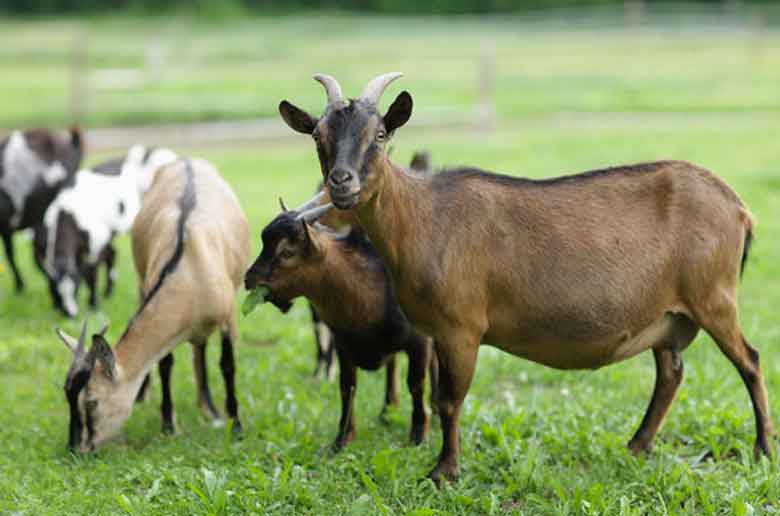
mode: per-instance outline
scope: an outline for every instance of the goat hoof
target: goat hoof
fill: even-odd
[[[453,465],[445,462],[443,463],[440,462],[427,476],[439,489],[445,482],[449,482],[457,480],[459,476],[459,469],[457,465]]]
[[[163,422],[162,426],[162,430],[163,434],[168,435],[174,435],[176,432],[175,424],[172,422]]]
[[[238,419],[234,419],[232,420],[232,424],[231,431],[233,436],[237,438],[243,437],[243,428],[241,423]]]
[[[760,461],[762,456],[766,456],[770,460],[772,456],[771,448],[769,442],[765,441],[757,441],[754,446],[754,458],[756,461]]]
[[[633,456],[637,457],[649,454],[652,450],[652,444],[639,441],[631,440],[627,446],[630,452]]]
[[[427,425],[420,425],[412,427],[410,434],[410,441],[414,446],[418,446],[427,440],[428,429]]]

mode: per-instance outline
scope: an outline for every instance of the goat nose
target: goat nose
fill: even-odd
[[[330,181],[333,185],[338,186],[346,182],[350,179],[351,175],[349,171],[345,169],[339,168],[340,169],[335,169],[331,172],[330,177]]]

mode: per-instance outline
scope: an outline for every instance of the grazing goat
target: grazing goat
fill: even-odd
[[[326,379],[331,382],[334,378],[336,370],[334,356],[333,338],[331,330],[321,319],[314,308],[310,305],[316,345],[316,355],[317,361],[314,373],[315,379]],[[330,210],[321,217],[319,223],[339,231],[358,224],[352,212],[341,210]],[[398,379],[396,373],[395,354],[387,363],[387,399],[394,405],[398,405]],[[432,168],[430,154],[426,151],[418,151],[413,156],[410,163],[410,172],[421,174],[432,174]],[[326,191],[324,183],[319,184],[318,191]],[[321,203],[326,204],[329,200],[326,194]]]
[[[248,223],[233,192],[210,164],[200,160],[181,160],[156,172],[132,231],[133,255],[141,286],[142,300],[140,307],[113,350],[101,334],[92,335],[92,348],[85,350],[85,326],[78,341],[58,329],[59,336],[73,352],[74,359],[67,376],[65,392],[70,408],[70,449],[90,451],[119,432],[121,426],[131,413],[133,402],[148,372],[158,360],[163,393],[161,410],[165,432],[174,430],[174,417],[170,389],[170,378],[174,347],[184,339],[203,347],[212,331],[219,328],[222,338],[222,357],[220,363],[227,390],[226,410],[236,431],[240,430],[237,401],[235,396],[233,344],[237,336],[235,302],[251,252]]]
[[[25,229],[38,227],[42,221],[45,211],[59,191],[73,175],[79,167],[83,152],[81,132],[76,128],[72,128],[67,139],[53,131],[44,129],[24,131],[14,131],[5,139],[0,142],[0,231],[9,265],[14,277],[16,290],[20,292],[24,289],[24,282],[16,263],[12,237],[14,232]]]
[[[114,263],[116,253],[112,244],[115,236],[129,231],[140,209],[142,196],[150,186],[154,171],[176,160],[178,155],[167,149],[147,148],[136,144],[124,157],[103,163],[91,169],[83,169],[76,173],[73,183],[62,189],[48,208],[44,217],[43,230],[36,231],[36,260],[48,278],[54,305],[70,318],[78,314],[77,292],[83,275],[90,290],[89,305],[96,308],[98,302],[96,285],[98,265],[105,263],[107,271],[106,298],[111,294],[115,277]]]
[[[353,228],[346,234],[337,234],[319,224],[310,226],[333,205],[311,207],[314,201],[300,211],[283,211],[262,232],[263,250],[245,276],[246,289],[267,287],[266,299],[283,312],[289,310],[293,299],[300,296],[308,298],[322,319],[333,332],[333,341],[339,361],[342,409],[338,435],[333,445],[339,451],[355,437],[354,397],[357,379],[357,368],[374,370],[395,357],[396,352],[405,351],[409,357],[408,386],[413,399],[412,424],[409,439],[417,445],[427,437],[428,419],[423,400],[426,370],[433,357],[431,340],[414,331],[398,305],[384,267],[372,246],[358,227]],[[388,387],[394,374],[394,367],[388,373]],[[385,406],[391,402],[389,387]]]
[[[412,99],[408,92],[401,92],[383,116],[376,105],[385,87],[402,74],[378,76],[368,84],[360,98],[346,101],[333,77],[315,76],[328,93],[328,105],[319,120],[285,101],[278,108],[290,127],[313,136],[333,204],[353,211],[385,263],[404,311],[416,328],[434,337],[440,367],[439,408],[443,432],[443,448],[430,478],[457,477],[459,449],[458,418],[475,369],[478,347],[483,341],[512,354],[558,369],[595,369],[652,349],[656,360],[656,384],[647,412],[628,448],[636,453],[649,449],[683,377],[682,353],[702,327],[738,370],[750,394],[756,421],[755,453],[770,455],[771,419],[757,350],[750,347],[739,326],[736,290],[751,242],[753,223],[749,211],[730,187],[709,171],[685,162],[665,161],[625,166],[545,180],[522,179],[470,169],[453,170],[425,178],[408,174],[388,160],[384,142],[411,117]]]

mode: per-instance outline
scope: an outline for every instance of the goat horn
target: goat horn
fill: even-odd
[[[403,74],[399,72],[391,72],[379,76],[371,80],[364,89],[360,98],[373,104],[378,104],[379,99],[388,85],[395,80],[403,76]]]
[[[60,328],[56,328],[56,332],[59,337],[62,341],[68,348],[72,353],[76,354],[78,347],[78,343],[75,338],[72,337],[66,333]]]
[[[344,100],[341,88],[339,84],[333,76],[317,73],[313,77],[316,81],[322,84],[327,94],[327,101],[328,105],[335,104]]]
[[[285,212],[289,211],[284,202],[281,196],[279,199],[280,206],[283,212]]]
[[[325,191],[320,191],[312,198],[294,210],[299,213],[309,210],[312,208],[317,206],[325,195]]]
[[[327,203],[327,204],[320,206],[315,207],[307,211],[301,213],[295,218],[298,220],[303,220],[308,223],[311,223],[317,220],[321,217],[333,207],[333,203]]]
[[[85,349],[85,345],[87,329],[88,325],[88,317],[84,319],[84,320],[79,338],[77,351],[81,352]]]

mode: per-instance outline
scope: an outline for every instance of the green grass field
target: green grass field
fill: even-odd
[[[75,334],[81,322],[62,319],[52,311],[43,279],[32,264],[30,245],[17,236],[29,290],[22,296],[13,295],[7,266],[0,279],[0,514],[317,514],[770,514],[780,512],[780,461],[752,461],[754,426],[748,395],[736,371],[708,337],[702,334],[686,353],[686,378],[651,456],[635,458],[624,448],[643,415],[653,387],[655,369],[650,354],[594,372],[557,372],[484,347],[462,418],[462,479],[440,490],[420,480],[433,465],[442,441],[436,420],[428,443],[416,449],[406,445],[411,399],[402,389],[402,404],[386,425],[379,422],[384,375],[361,372],[357,400],[358,438],[336,457],[329,452],[339,416],[338,386],[309,379],[314,365],[313,337],[305,304],[300,301],[286,317],[267,305],[240,321],[237,382],[245,436],[240,442],[202,422],[196,407],[189,348],[182,344],[175,353],[174,390],[180,434],[166,437],[160,431],[158,380],[148,403],[136,407],[122,438],[89,457],[71,457],[65,450],[68,411],[61,387],[71,358],[52,330],[59,325]],[[392,20],[334,18],[327,21],[342,28],[325,41],[316,41],[326,30],[312,18],[244,21],[235,30],[209,26],[202,40],[194,28],[171,20],[164,37],[182,34],[191,53],[208,54],[208,58],[146,96],[101,97],[90,120],[107,125],[133,120],[183,120],[209,113],[214,99],[217,117],[270,115],[284,96],[318,112],[324,95],[309,76],[319,70],[344,78],[346,92],[354,92],[374,73],[400,68],[408,75],[387,93],[385,103],[402,87],[410,90],[421,113],[435,113],[436,106],[471,106],[475,96],[474,66],[483,40],[496,42],[498,130],[488,136],[463,129],[403,129],[396,135],[394,157],[403,164],[418,147],[430,149],[436,166],[467,164],[533,177],[543,177],[623,163],[663,158],[687,159],[717,172],[735,188],[757,217],[757,240],[739,293],[744,333],[760,351],[774,415],[780,414],[780,119],[780,34],[768,29],[759,41],[746,30],[577,29],[572,31],[509,20]],[[235,188],[252,225],[256,251],[261,228],[276,213],[279,194],[292,205],[309,197],[320,174],[313,146],[303,137],[236,148],[180,149],[212,160]],[[65,123],[57,96],[68,80],[61,74],[71,22],[5,23],[2,33],[35,58],[27,62],[2,49],[1,66],[16,72],[0,81],[0,122]],[[141,42],[155,30],[137,23],[109,19],[94,23],[89,46],[112,67],[122,57],[136,63]],[[103,302],[100,316],[111,320],[110,341],[115,342],[135,309],[136,286],[127,236],[120,238],[120,281],[114,297]],[[211,346],[210,377],[218,401],[223,400],[217,346]],[[50,34],[58,44],[40,46],[42,34]],[[160,103],[142,106],[152,96]]]

